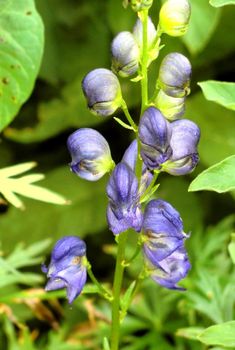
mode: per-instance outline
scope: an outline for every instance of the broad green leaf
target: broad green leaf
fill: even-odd
[[[227,5],[235,5],[235,0],[210,0],[210,4],[215,7],[219,7]]]
[[[190,1],[192,9],[188,32],[181,38],[186,45],[189,50],[192,54],[197,54],[206,46],[215,30],[219,21],[220,15],[220,11],[211,7],[207,1],[203,0],[194,0]]]
[[[205,329],[201,327],[189,327],[187,328],[181,328],[177,330],[176,335],[180,337],[186,338],[188,339],[197,340],[198,335]]]
[[[4,2],[1,1],[0,14],[0,102],[0,131],[11,122],[18,112],[23,103],[27,100],[32,91],[36,77],[38,73],[43,51],[43,25],[41,19],[36,10],[33,0],[4,0]]]
[[[212,102],[207,101],[200,92],[189,99],[186,103],[186,111],[184,118],[190,119],[199,125],[201,132],[201,138],[199,144],[199,153],[201,162],[208,166],[213,165],[231,155],[235,154],[235,142],[234,131],[235,123],[234,112],[226,109]]]
[[[197,176],[189,186],[189,191],[209,190],[221,193],[233,190],[235,189],[235,155],[230,157],[229,157],[207,169]]]
[[[204,95],[207,100],[212,101],[232,110],[235,110],[235,83],[225,82],[214,81],[210,80],[212,81],[207,81],[198,83],[202,90]]]
[[[204,330],[198,337],[199,340],[203,343],[209,345],[219,345],[234,349],[235,347],[235,321],[232,321],[228,322],[212,326]]]

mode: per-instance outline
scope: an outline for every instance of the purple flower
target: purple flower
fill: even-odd
[[[67,143],[68,149],[71,155],[72,159],[70,166],[71,170],[80,177],[90,181],[95,181],[101,178],[104,174],[112,169],[114,163],[111,157],[110,149],[108,144],[104,137],[100,133],[93,129],[87,128],[81,128],[76,131],[69,136]]]
[[[138,147],[137,140],[134,140],[126,150],[121,161],[127,164],[132,170],[135,174],[136,166],[136,164],[138,151]],[[142,174],[140,188],[140,194],[146,190],[146,189],[149,185],[153,177],[152,173],[148,170],[145,164],[143,162],[142,170]]]
[[[113,72],[107,69],[100,68],[93,70],[86,75],[82,82],[82,86],[83,92],[87,100],[88,106],[93,113],[104,117],[112,115],[121,105],[122,99],[121,93],[121,89],[118,78],[116,76]]]
[[[59,240],[55,245],[52,251],[51,256],[51,260],[48,268],[44,265],[42,268],[43,272],[46,273],[49,280],[46,285],[45,290],[48,291],[66,288],[68,301],[70,305],[81,292],[86,282],[87,275],[86,268],[83,263],[83,257],[85,257],[86,251],[86,243],[79,238],[75,236],[66,236]]]
[[[120,162],[115,168],[111,176],[106,189],[109,200],[107,211],[107,218],[110,229],[114,234],[118,234],[131,228],[139,232],[141,228],[143,216],[141,210],[139,202],[138,185],[138,181],[134,173],[130,167],[126,163]]]
[[[183,231],[183,225],[182,220],[178,212],[168,203],[160,199],[150,201],[146,207],[144,217],[142,229],[144,234],[146,237],[143,249],[144,255],[147,262],[150,267],[152,278],[160,284],[168,288],[179,288],[174,285],[185,276],[190,266],[184,246],[184,240],[188,237]]]
[[[144,162],[149,169],[160,169],[162,164],[169,159],[172,153],[172,150],[170,146],[171,130],[170,125],[167,121],[163,116],[159,110],[153,107],[149,107],[144,113],[140,121],[139,128],[139,136],[141,143],[141,155]]]
[[[198,152],[197,151],[197,147],[200,137],[200,130],[197,125],[193,122],[186,119],[181,119],[183,120],[178,120],[171,123],[172,131],[172,135],[170,143],[173,153],[169,161],[166,162],[163,166],[163,170],[173,175],[184,175],[189,173],[193,171],[197,164],[199,160]]]
[[[185,278],[187,274],[191,267],[190,263],[188,259],[188,255],[183,247],[176,250],[169,256],[160,262],[159,267],[153,270],[151,276],[153,280],[164,287],[169,289],[186,290],[183,288],[176,285],[181,279]]]
[[[190,83],[191,73],[191,65],[188,59],[183,55],[179,53],[169,53],[163,60],[160,66],[158,80],[158,84],[164,92],[168,95],[172,97],[183,97],[188,95],[190,91],[189,87]]]
[[[134,37],[131,32],[125,31],[119,33],[113,40],[111,45],[112,61],[112,69],[121,76],[124,77],[130,76],[136,73],[138,69],[139,53],[139,49]]]

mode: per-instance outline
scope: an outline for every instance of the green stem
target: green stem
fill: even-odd
[[[138,129],[129,112],[126,102],[123,99],[122,102],[121,106],[124,113],[126,117],[126,118],[132,127],[135,133],[136,131],[137,133],[137,129]]]
[[[125,257],[125,245],[127,237],[127,232],[124,232],[118,235],[118,249],[116,263],[114,278],[113,289],[112,315],[111,338],[111,350],[118,350],[119,346],[120,321],[120,295],[123,277],[124,268],[123,263],[122,263]]]
[[[142,100],[141,111],[141,115],[142,115],[148,104],[148,76],[147,72],[148,60],[148,9],[146,9],[142,11],[142,15],[141,17],[143,29],[143,35],[142,56],[142,60],[141,65],[142,69],[141,76],[142,74],[141,85],[141,94]]]
[[[91,265],[88,260],[86,263],[87,267],[87,272],[89,276],[92,281],[99,289],[102,296],[106,299],[110,301],[114,298],[113,297],[111,293],[105,288],[101,285],[94,275],[91,268]]]

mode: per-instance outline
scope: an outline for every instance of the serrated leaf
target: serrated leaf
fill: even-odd
[[[207,100],[212,101],[221,105],[226,108],[233,110],[235,110],[235,83],[227,82],[222,82],[210,80],[211,81],[207,81],[198,83],[202,90],[204,95]]]
[[[192,182],[189,187],[189,191],[193,191],[206,190],[214,191],[220,193],[226,192],[235,189],[235,171],[234,173],[235,165],[235,155],[229,157],[207,169],[197,176]]]
[[[39,15],[36,10],[33,0],[7,0],[5,4],[1,4],[0,13],[0,101],[0,131],[9,124],[16,115],[22,105],[28,98],[33,88],[36,77],[38,73],[43,51],[44,38],[43,37],[43,24]]]
[[[188,32],[181,38],[186,45],[189,50],[192,54],[197,54],[206,46],[215,30],[219,21],[220,11],[211,7],[207,1],[203,0],[192,0],[190,1],[192,9],[191,15]]]
[[[235,5],[235,0],[210,0],[209,2],[212,6],[217,7],[221,7],[227,5]]]
[[[235,321],[230,321],[228,322],[216,325],[209,327],[202,332],[198,337],[198,341],[199,340],[203,343],[209,345],[217,345],[224,346],[230,348],[235,348]]]

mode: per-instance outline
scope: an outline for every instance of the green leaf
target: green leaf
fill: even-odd
[[[203,329],[202,327],[189,327],[187,328],[181,328],[177,330],[176,335],[180,337],[187,338],[185,339],[197,340],[198,335],[201,333],[202,333]]]
[[[235,5],[235,0],[210,0],[209,2],[212,6],[217,7],[225,6],[226,5]]]
[[[210,80],[212,81],[207,81],[198,83],[202,90],[204,95],[207,100],[212,101],[221,105],[228,109],[235,110],[235,83],[225,82],[221,82]]]
[[[189,50],[193,54],[197,54],[206,46],[215,30],[219,21],[220,15],[220,11],[211,7],[207,1],[203,0],[192,0],[191,5],[192,9],[190,22],[188,31],[185,36],[182,37],[183,42],[184,42]]]
[[[234,131],[235,123],[234,112],[233,112],[205,99],[202,93],[198,93],[189,99],[186,103],[186,112],[184,117],[192,120],[201,127],[201,138],[199,144],[199,153],[201,162],[208,166],[213,165],[231,155],[235,154],[235,144]]]
[[[220,193],[227,192],[235,189],[235,171],[234,173],[235,165],[235,155],[230,157],[229,157],[207,169],[197,176],[192,182],[189,187],[189,191],[193,191],[206,190],[214,191]]]
[[[23,103],[27,100],[32,91],[36,77],[38,73],[43,51],[44,38],[43,35],[43,25],[41,19],[36,10],[33,0],[7,0],[0,8],[0,96],[0,131],[11,122],[18,112]]]
[[[198,337],[199,340],[203,343],[209,345],[219,345],[231,348],[235,348],[235,321],[230,321],[228,322],[212,326],[204,330]]]
[[[232,233],[231,236],[231,241],[228,246],[228,250],[231,258],[234,264],[235,264],[235,233]]]

